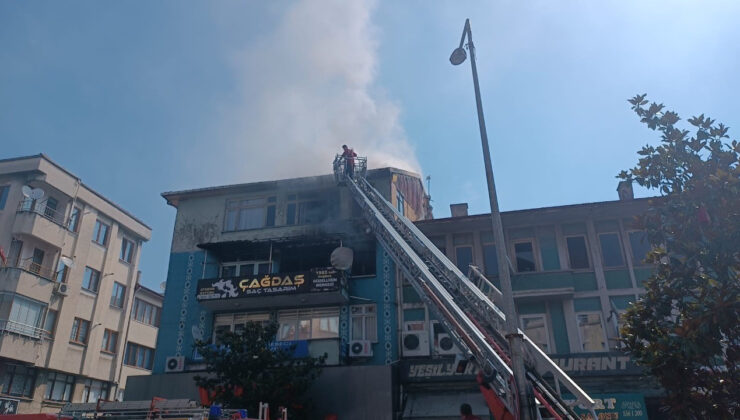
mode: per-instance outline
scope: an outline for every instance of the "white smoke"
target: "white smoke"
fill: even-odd
[[[378,43],[375,28],[370,19],[375,5],[373,0],[298,0],[282,15],[274,29],[234,57],[241,76],[239,90],[241,104],[226,113],[219,135],[232,147],[229,159],[238,159],[243,169],[238,174],[246,182],[269,179],[330,173],[333,154],[341,152],[341,144],[348,144],[361,156],[368,156],[369,167],[392,166],[419,172],[420,167],[399,120],[400,108],[383,96],[376,85],[377,53]]]

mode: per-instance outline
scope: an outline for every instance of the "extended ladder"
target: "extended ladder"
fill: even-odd
[[[335,159],[334,166],[335,177],[341,183],[345,183],[354,199],[362,209],[368,223],[378,239],[417,292],[467,357],[474,360],[484,375],[486,385],[495,395],[509,418],[519,418],[516,385],[510,365],[508,342],[505,338],[505,315],[489,297],[500,296],[500,292],[478,272],[473,272],[484,279],[488,290],[485,294],[461,272],[416,226],[403,216],[363,177],[363,170],[353,179],[345,176],[341,159]],[[565,387],[582,407],[589,407],[593,414],[594,401],[541,350],[524,334],[524,341],[528,383],[521,386],[531,386],[538,403],[549,412],[551,418],[576,420],[580,417],[559,396],[561,385]],[[554,390],[541,376],[550,373],[556,386]]]

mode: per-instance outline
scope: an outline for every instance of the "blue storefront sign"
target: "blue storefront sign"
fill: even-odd
[[[308,348],[308,340],[293,340],[291,341],[274,341],[269,344],[269,346],[272,351],[278,350],[290,350],[294,345],[292,356],[296,358],[306,357],[309,355]],[[203,360],[203,356],[198,352],[197,348],[193,350],[192,359],[195,362]],[[221,346],[222,350],[227,350],[226,346]],[[211,345],[211,348],[217,348],[217,345]]]
[[[643,394],[590,394],[590,396],[596,403],[595,407],[596,419],[587,411],[579,407],[575,408],[576,413],[578,413],[583,420],[648,420]]]

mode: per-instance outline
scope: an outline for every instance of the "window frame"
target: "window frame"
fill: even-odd
[[[402,192],[397,188],[396,189],[396,210],[403,216],[405,216],[405,198]]]
[[[97,399],[90,402],[90,392],[93,388],[93,385],[98,383],[101,384],[100,389],[100,399],[105,401],[109,401],[111,387],[109,382],[105,381],[98,380],[92,379],[86,379],[83,385],[82,403],[96,403],[99,401]]]
[[[49,337],[53,338],[54,336],[58,320],[59,310],[55,310],[47,308],[42,324],[41,329],[47,333]],[[47,329],[47,324],[49,321],[49,316],[52,312],[54,314],[53,318],[54,318],[50,329]]]
[[[111,225],[102,221],[100,218],[97,218],[92,235],[91,241],[103,247],[107,247],[108,240],[109,240]],[[103,235],[102,242],[101,241],[100,234],[102,226],[105,226],[105,230]]]
[[[261,196],[235,198],[226,200],[225,206],[223,228],[223,232],[235,232],[273,227],[276,225],[277,209],[277,199],[275,195],[265,195]],[[241,222],[240,218],[242,209],[252,209],[259,208],[263,209],[262,222],[260,226],[252,227],[240,228]],[[262,203],[258,205],[244,205],[238,204],[234,207],[229,207],[234,203],[238,203],[246,201],[256,201],[262,199]],[[234,224],[233,229],[229,229],[229,215],[232,210],[236,212],[234,219]],[[267,224],[270,217],[272,218],[272,224]],[[272,210],[272,216],[269,215]]]
[[[546,313],[538,313],[536,314],[525,314],[519,315],[519,320],[522,331],[526,332],[524,320],[527,319],[542,318],[546,337],[547,341],[547,348],[545,349],[539,348],[547,354],[553,353],[552,348],[552,341],[549,329],[548,314]],[[537,344],[533,340],[532,343]]]
[[[16,397],[21,397],[32,398],[38,376],[38,370],[32,366],[26,366],[10,363],[5,363],[0,370],[3,381],[2,388],[0,388],[0,392],[4,395]],[[23,377],[22,389],[20,393],[16,392],[12,392],[14,383],[19,377]],[[23,370],[23,373],[18,373],[19,368]],[[6,374],[8,379],[7,383],[5,382]]]
[[[460,249],[466,248],[470,248],[470,260],[469,265],[475,265],[475,259],[474,244],[462,244],[454,246],[455,254],[455,265],[463,274],[463,275],[467,276],[469,271],[469,267],[461,268],[458,264],[458,253]]]
[[[134,321],[147,325],[158,328],[160,320],[161,314],[161,307],[158,306],[140,298],[135,297],[133,310],[131,315],[133,316]],[[138,312],[140,307],[145,307],[141,319],[139,319]],[[146,307],[151,307],[152,309],[148,318],[147,316]]]
[[[568,257],[568,267],[572,270],[591,270],[593,265],[591,259],[592,259],[589,250],[589,242],[586,234],[573,234],[571,235],[565,235],[564,238],[566,250]],[[584,242],[584,246],[586,259],[586,267],[582,267],[574,268],[572,262],[571,251],[568,240],[572,238],[582,238]]]
[[[44,392],[44,400],[51,401],[66,402],[70,402],[74,394],[75,380],[75,376],[70,374],[52,371],[47,373],[47,379],[46,388]],[[56,383],[63,383],[64,389],[62,392],[62,399],[52,399]],[[58,380],[59,377],[63,377],[63,380]],[[49,385],[51,381],[51,386]]]
[[[521,238],[523,239],[518,239],[511,242],[511,247],[510,249],[513,256],[513,263],[516,273],[535,273],[541,271],[541,265],[539,259],[537,242],[535,238]],[[529,271],[523,271],[519,270],[519,266],[517,256],[516,245],[523,243],[530,243],[532,249],[534,269]]]
[[[279,326],[276,341],[302,341],[323,340],[327,339],[336,340],[340,338],[339,329],[339,325],[340,311],[338,307],[319,307],[315,308],[291,309],[278,311],[277,321]],[[336,318],[336,336],[324,337],[313,337],[313,319],[323,319],[325,318]],[[284,339],[283,331],[284,326],[293,327],[294,338],[288,339]],[[308,320],[308,337],[304,338],[300,336],[303,325]]]
[[[644,260],[648,253],[652,250],[652,246],[649,242],[646,231],[642,230],[631,229],[626,231],[627,241],[629,244],[629,253],[632,260],[633,266],[649,266],[652,265]],[[641,233],[644,235],[644,239],[647,240],[648,249],[643,258],[639,260],[635,258],[635,250],[632,243],[632,235],[636,233]]]
[[[328,213],[328,202],[319,195],[312,195],[309,197],[300,197],[300,193],[294,193],[287,196],[285,204],[285,226],[295,226],[315,224],[321,223],[326,220],[327,216],[318,221],[306,221],[304,218],[305,209],[302,209],[302,206],[310,203],[321,203],[321,205],[326,211],[322,213]],[[293,206],[292,215],[292,221],[289,217],[290,206]]]
[[[127,286],[116,281],[114,281],[111,293],[110,306],[115,308],[122,309],[125,307],[126,294]],[[120,296],[115,293],[120,290],[122,292]],[[116,304],[120,299],[120,305]]]
[[[112,330],[106,328],[104,331],[103,339],[101,343],[101,352],[107,354],[113,355],[117,353],[117,348],[119,332]]]
[[[73,233],[79,233],[80,222],[83,214],[82,208],[78,206],[72,206],[72,207],[67,225],[67,230]]]
[[[135,254],[136,245],[134,241],[124,236],[121,239],[121,247],[119,255],[119,261],[128,264],[132,264],[133,258],[134,252]],[[125,253],[128,249],[128,254]]]
[[[266,260],[247,260],[249,261],[225,262],[220,264],[219,269],[219,277],[224,278],[238,277],[247,276],[256,276],[266,274],[272,274],[272,261]],[[223,276],[223,269],[226,267],[235,267],[234,276]],[[253,265],[253,269],[252,273],[241,273],[241,267],[249,264]],[[267,272],[265,273],[259,271],[259,267],[264,264],[268,264]]]
[[[99,292],[101,277],[101,272],[91,267],[87,266],[86,265],[81,285],[81,289],[87,292],[95,294]],[[95,281],[95,289],[89,287],[91,284],[94,277]],[[85,284],[87,280],[88,276],[88,271],[90,274],[90,279],[87,286]]]
[[[374,304],[368,304],[350,305],[350,334],[351,340],[366,340],[374,343],[378,343],[378,327],[377,304],[373,303]],[[362,327],[361,338],[355,338],[355,331],[354,320],[357,319],[361,319]],[[368,332],[367,328],[368,322],[373,322],[375,326],[375,337],[368,337]],[[353,313],[354,308],[358,308],[361,312]],[[372,312],[367,311],[372,307]]]
[[[605,232],[601,232],[597,234],[599,242],[599,249],[601,256],[602,265],[605,270],[618,269],[622,269],[626,267],[626,255],[624,243],[622,236],[619,231],[607,231]],[[617,243],[621,258],[621,264],[615,265],[607,265],[606,261],[606,257],[602,240],[602,236],[606,235],[615,235],[617,239]]]
[[[86,346],[89,339],[90,333],[90,321],[78,317],[74,317],[73,324],[70,334],[70,343]],[[80,325],[86,325],[85,331],[84,340],[80,340]]]
[[[151,371],[153,367],[154,349],[129,341],[126,345],[123,362],[124,365],[146,370]],[[148,367],[138,365],[139,357],[139,352],[144,352],[144,365],[148,359]],[[128,362],[132,361],[130,360],[133,354],[133,364]],[[149,352],[149,358],[146,357],[147,351]]]
[[[10,184],[3,184],[5,185],[0,185],[0,210],[4,210],[4,209],[6,205],[10,190]]]
[[[578,332],[578,336],[580,345],[580,352],[589,353],[600,353],[609,351],[609,344],[608,337],[604,321],[604,317],[601,311],[580,311],[575,313],[576,317],[576,328]],[[585,350],[585,344],[583,334],[581,330],[581,325],[578,319],[580,315],[594,315],[594,314],[598,315],[600,321],[602,336],[603,342],[602,340],[603,345],[601,350]]]

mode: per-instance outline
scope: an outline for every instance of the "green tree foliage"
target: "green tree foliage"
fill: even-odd
[[[317,358],[309,357],[293,358],[293,349],[271,349],[271,344],[275,339],[278,328],[276,323],[264,324],[249,321],[242,332],[219,331],[217,338],[220,345],[213,345],[207,342],[196,342],[196,349],[203,357],[209,374],[205,376],[195,376],[196,385],[213,393],[215,401],[221,403],[227,408],[246,408],[252,417],[256,417],[259,402],[268,402],[274,418],[279,407],[287,407],[290,419],[310,418],[310,405],[304,401],[304,395],[318,375],[327,355]]]
[[[656,272],[645,284],[646,294],[626,312],[622,334],[626,349],[636,360],[658,379],[667,392],[666,407],[672,418],[703,419],[722,419],[740,417],[740,372],[737,365],[740,352],[740,169],[740,143],[728,140],[728,128],[703,115],[688,120],[693,132],[675,126],[681,120],[675,112],[664,110],[664,104],[648,103],[644,94],[631,99],[632,108],[648,127],[661,133],[661,144],[656,147],[647,145],[637,153],[641,156],[636,167],[617,176],[661,193],[661,197],[652,200],[648,212],[637,219],[636,226],[646,230],[652,249],[646,261],[656,264]]]

